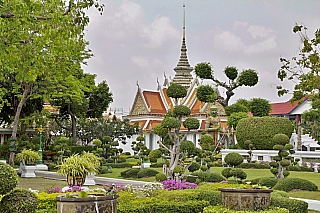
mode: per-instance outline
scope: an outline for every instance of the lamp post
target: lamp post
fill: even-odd
[[[46,127],[43,127],[41,123],[39,127],[36,127],[36,123],[34,120],[32,126],[34,130],[37,130],[40,134],[40,144],[38,153],[40,156],[40,158],[37,164],[37,168],[38,167],[46,169],[44,168],[45,166],[47,171],[47,166],[43,164],[43,158],[42,160],[43,156],[42,143],[42,134],[44,130],[48,130],[49,128],[49,122],[47,122]]]

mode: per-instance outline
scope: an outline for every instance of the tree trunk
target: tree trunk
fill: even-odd
[[[70,113],[72,125],[72,137],[75,142],[77,142],[77,138],[76,129],[77,131],[76,126],[76,119],[73,113],[71,111]]]
[[[21,114],[22,108],[26,101],[27,101],[29,92],[32,85],[33,84],[27,84],[24,89],[23,92],[23,93],[17,108],[14,119],[12,133],[10,141],[10,150],[9,165],[14,166],[14,161],[16,148],[15,145],[17,134],[19,122],[19,119]]]

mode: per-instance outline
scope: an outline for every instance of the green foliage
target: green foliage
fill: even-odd
[[[196,65],[194,69],[195,69],[195,72],[197,76],[203,79],[211,79],[213,75],[212,66],[210,63],[206,62],[201,62]]]
[[[221,202],[221,193],[219,191],[205,190],[199,190],[198,199],[199,200],[204,200],[209,202],[211,206],[215,206],[221,204],[222,200]]]
[[[241,168],[248,169],[250,168],[255,169],[270,169],[270,165],[263,164],[258,162],[254,163],[242,163],[238,166]]]
[[[238,144],[241,148],[245,148],[244,143],[247,140],[251,140],[255,148],[260,150],[265,149],[269,150],[273,148],[274,144],[272,138],[277,134],[284,134],[290,137],[292,133],[293,129],[291,122],[287,118],[277,117],[253,117],[251,118],[246,118],[242,119],[238,122],[237,129],[237,140]]]
[[[260,117],[267,116],[268,116],[270,111],[271,111],[271,106],[268,100],[261,98],[253,98],[250,102],[250,110],[254,116]]]
[[[161,125],[165,128],[169,129],[174,128],[178,128],[180,127],[180,123],[179,122],[176,118],[172,117],[167,117],[162,120]]]
[[[57,202],[56,197],[60,194],[58,193],[53,193],[49,194],[45,192],[42,192],[37,194],[38,200],[38,204],[37,208],[38,210],[43,209],[55,209],[56,211]]]
[[[137,178],[138,174],[140,170],[141,169],[135,168],[131,168],[133,169],[129,169],[124,171],[120,173],[121,177],[126,178]]]
[[[278,190],[273,190],[273,192],[271,192],[271,199],[274,197],[280,197],[289,198],[289,194],[286,192]]]
[[[196,176],[197,176],[197,181],[196,181],[198,184],[204,182],[218,183],[226,179],[218,173],[202,172],[195,172],[191,175]]]
[[[188,109],[190,108],[184,105],[177,105],[179,106],[175,106],[173,110],[173,113],[175,117],[178,117],[189,116],[191,111],[192,110]]]
[[[159,172],[155,170],[149,168],[145,168],[143,169],[139,169],[141,170],[137,173],[137,177],[140,178],[147,177],[151,177],[156,176]]]
[[[28,165],[32,165],[36,164],[39,159],[41,158],[39,154],[37,154],[39,153],[31,150],[26,150],[25,148],[22,152],[17,154],[16,156],[16,160],[19,161],[23,161]]]
[[[200,169],[200,163],[196,162],[192,162],[192,163],[188,168],[188,170],[192,173]]]
[[[163,138],[166,136],[167,136],[168,132],[168,129],[164,127],[162,126],[164,125],[159,124],[155,126],[154,129],[154,133]]]
[[[273,139],[273,143],[276,144],[278,144],[284,146],[290,142],[290,139],[287,135],[283,134],[277,134],[275,135],[274,135]]]
[[[243,85],[252,87],[253,86],[257,84],[258,82],[258,74],[255,70],[249,69],[245,70],[244,70],[239,74],[238,81],[239,85]]]
[[[183,166],[179,165],[175,166],[175,168],[173,170],[174,173],[176,174],[180,174],[180,175],[184,173],[184,169],[185,170]]]
[[[214,88],[211,87],[213,86],[207,85],[201,85],[197,87],[197,91],[196,95],[197,99],[203,102],[207,102],[211,103],[214,102],[217,97],[217,94]]]
[[[3,195],[9,192],[18,185],[18,176],[15,170],[10,166],[6,164],[0,163],[0,195]]]
[[[279,179],[277,183],[273,188],[275,190],[279,190],[288,192],[295,189],[298,190],[313,191],[317,191],[318,189],[317,185],[316,185],[310,181],[304,179],[296,178],[286,178],[284,179]]]
[[[188,118],[183,122],[183,126],[189,130],[194,129],[198,129],[200,126],[199,120],[196,118]]]
[[[180,146],[180,148],[181,152],[187,154],[185,155],[190,155],[195,154],[194,151],[196,147],[195,146],[193,142],[191,141],[186,140],[182,142]]]
[[[228,153],[225,157],[224,160],[227,164],[232,166],[236,166],[240,165],[243,161],[244,159],[240,154],[235,152],[230,152],[232,153]]]
[[[233,177],[232,176],[231,172],[232,168],[226,168],[221,171],[222,176],[223,176],[228,179],[229,177]]]
[[[226,115],[229,116],[233,114],[234,113],[236,113],[243,112],[247,114],[248,111],[249,113],[249,111],[248,107],[242,104],[238,103],[234,103],[234,104],[227,106],[225,108]]]
[[[273,197],[272,196],[270,205],[276,207],[284,208],[289,210],[289,213],[308,213],[308,203],[304,202],[304,201],[287,198],[281,197]]]
[[[235,129],[237,128],[238,122],[242,119],[251,117],[247,114],[249,113],[243,112],[235,112],[233,113],[229,116],[228,117],[227,124],[230,128],[230,126],[234,128]]]
[[[16,188],[10,193],[5,195],[0,202],[0,208],[2,212],[3,213],[15,213],[28,212],[33,213],[37,207],[38,203],[38,199],[36,194],[28,190],[21,188]]]
[[[166,92],[168,96],[168,97],[175,98],[182,98],[186,96],[187,95],[187,91],[186,88],[179,84],[173,83],[168,87],[168,88]]]
[[[234,178],[243,180],[247,178],[247,175],[242,169],[238,168],[234,168],[230,170],[231,177],[232,175]]]
[[[199,141],[199,145],[201,146],[205,146],[208,145],[213,144],[213,137],[209,134],[205,133],[207,134],[202,135]]]
[[[151,151],[150,150],[149,157],[151,159],[156,159],[161,157],[162,156],[162,152],[158,149],[156,149]]]
[[[162,173],[159,173],[155,175],[156,180],[157,182],[161,182],[165,180],[167,180],[167,176],[166,175]]]
[[[269,188],[273,188],[277,183],[278,181],[279,180],[273,177],[263,177],[265,178],[260,178],[258,182],[259,185],[268,187]]]
[[[238,69],[235,67],[231,66],[227,66],[224,71],[224,72],[228,79],[230,79],[232,81],[236,79],[238,75]]]
[[[228,209],[227,207],[219,205],[214,205],[216,206],[212,206],[206,207],[204,208],[203,213],[252,213],[256,212],[273,213],[289,213],[289,211],[288,210],[284,208],[274,207],[269,207],[269,208],[262,211],[246,210],[238,210]]]

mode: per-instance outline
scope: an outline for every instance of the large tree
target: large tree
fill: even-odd
[[[74,73],[82,71],[81,64],[92,55],[86,48],[87,43],[84,38],[84,30],[90,20],[86,13],[87,9],[93,6],[97,7],[101,12],[104,6],[99,4],[98,0],[58,0],[54,1],[32,0],[1,0],[0,5],[0,79],[6,79],[11,78],[13,81],[13,90],[17,95],[19,104],[15,113],[13,124],[11,150],[9,162],[13,166],[14,159],[15,143],[20,115],[23,107],[28,99],[41,96],[46,99],[50,100],[54,95],[56,97],[63,96],[68,93],[73,95],[74,101],[82,102],[82,92]],[[7,92],[5,88],[1,88],[0,95],[4,95]]]
[[[313,38],[309,38],[307,35],[307,27],[300,25],[296,24],[293,28],[293,32],[297,34],[300,38],[302,45],[298,55],[288,59],[281,57],[279,61],[283,63],[278,72],[278,77],[281,81],[288,80],[294,82],[295,85],[293,91],[283,87],[282,85],[277,86],[279,96],[292,92],[293,96],[291,100],[294,101],[302,101],[307,96],[312,102],[312,110],[303,114],[303,119],[307,122],[307,126],[310,132],[315,138],[319,138],[318,132],[320,128],[319,122],[318,121],[320,117],[320,92],[319,94],[320,86],[320,29],[317,29],[314,34]]]
[[[232,66],[227,66],[224,71],[225,74],[228,79],[228,82],[224,82],[215,78],[213,70],[211,64],[207,62],[200,62],[195,67],[195,71],[196,75],[202,79],[208,79],[213,81],[218,87],[223,87],[226,91],[226,97],[210,95],[208,94],[204,96],[199,94],[198,93],[203,93],[203,91],[197,91],[197,95],[198,99],[203,102],[212,102],[212,98],[213,99],[218,102],[223,106],[228,106],[229,101],[231,97],[235,94],[234,90],[242,86],[247,86],[251,87],[256,85],[258,82],[258,73],[254,70],[250,69],[244,70],[239,73],[237,68]],[[210,90],[205,90],[208,91]]]

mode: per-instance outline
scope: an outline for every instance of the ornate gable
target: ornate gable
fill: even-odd
[[[148,108],[146,106],[145,101],[141,93],[140,88],[139,88],[136,95],[133,105],[131,112],[130,110],[130,115],[131,115],[148,114],[149,112]]]

